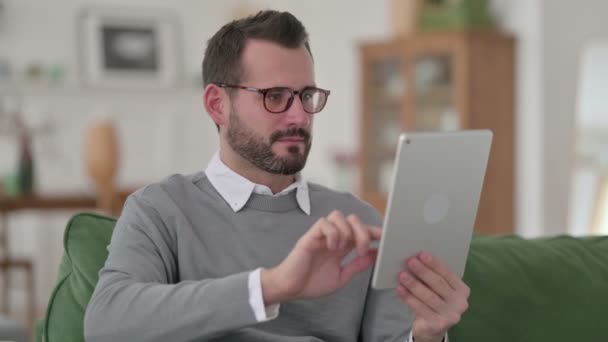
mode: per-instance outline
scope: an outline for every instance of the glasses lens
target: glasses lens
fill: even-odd
[[[293,99],[293,93],[287,88],[271,88],[266,92],[264,100],[266,109],[271,112],[275,113],[279,113],[285,111]]]
[[[308,88],[303,91],[302,96],[302,102],[304,110],[309,113],[317,113],[321,111],[324,107],[326,103],[327,99],[327,94],[323,91],[317,88]]]

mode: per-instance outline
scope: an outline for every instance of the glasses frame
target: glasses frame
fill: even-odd
[[[319,110],[315,112],[311,112],[307,110],[302,106],[305,112],[311,114],[315,114],[321,112],[324,108],[327,102],[327,99],[331,93],[331,91],[316,87],[308,86],[300,90],[295,90],[288,87],[282,87],[260,88],[250,87],[244,86],[219,83],[217,86],[224,88],[229,88],[240,89],[259,93],[263,95],[263,105],[265,109],[269,112],[274,114],[278,114],[286,112],[292,106],[295,96],[298,95],[302,104],[304,103],[303,94],[308,90],[317,90],[325,94],[325,101],[322,106]],[[266,95],[272,90],[276,90],[278,89],[283,90],[287,90],[292,94],[288,101],[284,109],[280,111],[273,111],[267,108],[266,101]]]

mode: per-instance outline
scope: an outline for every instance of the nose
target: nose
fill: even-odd
[[[286,112],[284,116],[287,122],[288,126],[305,127],[309,127],[312,121],[312,114],[307,113],[303,108],[301,100],[299,96],[295,96],[292,104],[290,108]]]

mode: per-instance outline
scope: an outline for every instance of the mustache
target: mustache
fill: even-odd
[[[270,143],[273,143],[280,139],[287,137],[299,137],[303,139],[305,143],[309,142],[311,136],[309,132],[303,128],[294,128],[296,127],[283,131],[277,131],[273,133],[270,137]]]

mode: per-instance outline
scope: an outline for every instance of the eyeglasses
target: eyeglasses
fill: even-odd
[[[222,84],[217,84],[217,86],[225,88],[233,88],[251,91],[263,94],[263,101],[265,109],[272,113],[283,113],[289,109],[293,103],[295,95],[299,95],[304,111],[310,114],[314,114],[319,112],[324,108],[331,91],[313,87],[306,87],[301,90],[296,90],[286,87],[277,87],[261,89],[257,88],[234,85]]]

